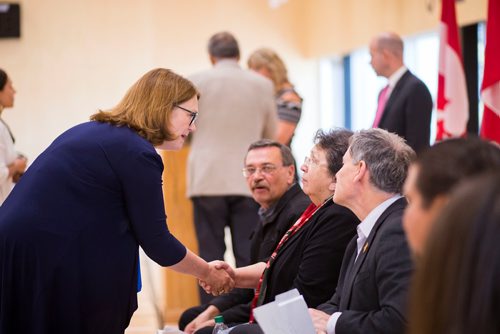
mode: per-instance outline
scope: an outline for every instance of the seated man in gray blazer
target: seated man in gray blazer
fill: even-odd
[[[405,235],[402,226],[402,216],[407,201],[400,195],[410,163],[414,158],[415,153],[400,137],[381,129],[369,129],[355,133],[343,160],[343,166],[336,174],[337,184],[333,201],[352,210],[361,221],[357,228],[357,236],[353,238],[347,247],[335,293],[329,301],[309,310],[317,333],[337,334],[378,333],[404,333],[406,324],[406,306],[410,277],[412,273],[412,262]]]

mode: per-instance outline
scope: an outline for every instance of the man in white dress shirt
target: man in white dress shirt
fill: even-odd
[[[381,129],[369,129],[355,133],[343,160],[343,167],[336,173],[337,183],[333,201],[350,209],[361,221],[357,229],[358,235],[352,239],[346,250],[336,291],[330,300],[310,311],[317,333],[338,334],[377,333],[394,334],[404,333],[406,322],[406,307],[408,288],[413,265],[402,225],[402,215],[407,202],[401,195],[408,168],[415,155],[414,151],[398,136]]]
[[[382,76],[388,79],[388,84],[379,94],[377,111],[373,126],[378,127],[397,134],[405,139],[408,145],[418,153],[423,149],[429,146],[431,118],[433,104],[431,95],[426,85],[406,68],[403,62],[403,42],[400,36],[394,33],[382,33],[375,37],[370,44],[371,65],[378,76]]]

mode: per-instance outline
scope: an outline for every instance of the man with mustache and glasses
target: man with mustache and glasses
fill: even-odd
[[[260,206],[259,213],[260,221],[253,233],[251,239],[251,263],[266,262],[283,235],[298,218],[311,202],[297,183],[293,157],[289,148],[277,142],[269,140],[260,140],[250,145],[244,163],[243,174],[254,199]],[[221,313],[228,324],[245,322],[249,320],[251,302],[254,295],[253,289],[235,289],[230,293],[216,298],[206,304],[186,310],[179,321],[179,327],[187,333],[193,333],[196,329],[198,333],[211,333],[214,322],[213,317]]]
[[[347,245],[356,233],[356,225],[360,222],[350,210],[335,203],[332,198],[336,192],[337,182],[336,174],[342,166],[342,157],[347,150],[352,132],[345,129],[334,129],[327,131],[319,130],[315,135],[313,148],[301,167],[303,174],[302,180],[304,192],[312,202],[281,239],[267,262],[259,262],[249,266],[234,269],[224,262],[219,263],[219,267],[225,269],[234,280],[236,288],[256,288],[252,305],[252,309],[273,301],[277,295],[294,288],[302,295],[306,304],[310,307],[316,307],[325,300],[325,296],[333,294],[338,280],[343,258]],[[263,334],[263,330],[255,320],[252,313],[248,323],[238,324],[230,330],[232,334]],[[200,284],[207,292],[212,293],[218,290],[200,280]]]

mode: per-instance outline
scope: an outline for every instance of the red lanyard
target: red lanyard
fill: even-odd
[[[254,297],[252,301],[250,319],[250,323],[254,322],[253,310],[258,304],[260,305],[264,297],[265,293],[265,289],[267,286],[267,278],[269,269],[274,262],[280,249],[293,235],[299,231],[320,208],[332,198],[329,198],[319,206],[312,204],[309,205],[298,220],[289,229],[284,235],[273,252],[266,264],[266,266],[259,280],[259,283],[256,289]]]

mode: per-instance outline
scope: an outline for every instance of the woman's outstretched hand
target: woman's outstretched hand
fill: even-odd
[[[234,288],[235,282],[235,273],[233,268],[224,261],[213,261],[208,264],[210,269],[208,275],[204,278],[199,280],[200,286],[208,293],[217,296],[226,293],[230,291]]]

